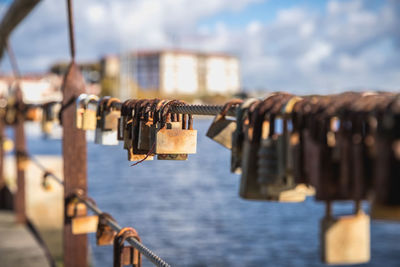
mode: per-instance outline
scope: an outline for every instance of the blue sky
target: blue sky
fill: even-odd
[[[181,0],[87,0],[75,2],[77,53],[78,60],[85,61],[95,60],[105,54],[113,54],[143,49],[176,48],[215,52],[227,52],[237,56],[241,63],[241,80],[244,87],[252,89],[281,90],[298,93],[331,92],[366,89],[399,90],[400,76],[400,1],[392,0],[348,0],[306,1],[284,0],[205,0],[201,1]],[[38,72],[47,70],[50,64],[57,61],[68,60],[65,1],[43,0],[40,4],[13,34],[11,40],[22,70],[26,72]],[[3,70],[9,69],[5,61],[2,65]]]

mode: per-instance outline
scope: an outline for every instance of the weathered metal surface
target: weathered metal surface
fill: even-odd
[[[24,120],[22,112],[18,112],[17,115],[16,125],[14,127],[15,148],[16,156],[17,190],[14,199],[14,207],[16,215],[16,219],[18,223],[26,223],[25,197],[25,178],[26,156],[24,156],[26,149],[26,144],[24,128]],[[15,92],[15,96],[17,103],[17,109],[22,107],[22,92],[18,85]]]
[[[87,153],[85,132],[75,127],[74,116],[75,106],[71,105],[63,111],[62,115],[63,127],[63,146],[64,168],[64,196],[67,197],[77,188],[87,191],[87,165],[86,167]],[[71,221],[66,218],[64,228],[64,266],[69,267],[87,266],[87,235],[72,235]],[[85,87],[83,77],[75,63],[72,63],[69,68],[64,80],[63,89],[63,104],[67,103],[72,98],[76,97],[83,92]]]

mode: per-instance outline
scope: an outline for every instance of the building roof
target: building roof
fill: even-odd
[[[213,52],[197,51],[193,50],[177,49],[161,49],[155,50],[157,49],[153,50],[140,50],[132,52],[131,53],[132,55],[139,56],[147,56],[163,54],[167,53],[178,54],[194,55],[201,56],[208,56],[221,57],[232,58],[236,58],[236,56],[227,53],[217,52]]]

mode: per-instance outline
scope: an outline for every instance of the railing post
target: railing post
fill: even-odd
[[[16,117],[16,123],[14,127],[15,148],[16,156],[16,162],[17,184],[17,190],[14,197],[14,208],[16,215],[16,221],[19,223],[26,223],[25,197],[25,176],[26,158],[24,155],[26,151],[26,144],[24,128],[24,116],[20,109],[23,105],[23,101],[22,92],[18,83],[15,92],[15,97],[17,110]]]
[[[74,111],[75,107],[75,100],[74,103],[63,109],[62,115],[63,133],[63,147],[64,169],[64,195],[65,199],[76,189],[83,189],[86,193],[87,187],[87,167],[86,162],[87,153],[85,132],[75,127]],[[65,218],[64,231],[64,267],[82,267],[87,266],[87,235],[73,235],[71,229],[71,221]],[[73,62],[69,68],[64,80],[63,93],[63,105],[67,105],[75,97],[84,92],[84,81],[78,67]]]

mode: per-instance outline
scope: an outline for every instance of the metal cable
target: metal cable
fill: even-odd
[[[142,254],[157,266],[162,267],[169,267],[171,266],[167,263],[148,248],[140,242],[133,238],[128,238],[127,241],[129,243],[133,246]],[[97,215],[100,215],[104,212],[98,208],[98,207],[88,200],[77,195],[77,199],[78,198],[90,209]],[[107,224],[111,227],[116,231],[119,232],[122,228],[117,222],[106,217]],[[26,155],[32,162],[36,164],[37,167],[44,171],[48,171],[36,158],[31,155]],[[57,182],[62,185],[64,185],[63,181],[59,177],[54,174],[50,172],[49,175]]]
[[[48,170],[45,166],[41,164],[39,160],[33,156],[28,154],[25,156],[27,156],[32,163],[33,163],[40,169],[44,172],[46,172],[48,177],[52,177],[55,181],[62,185],[64,185],[64,182],[57,176],[53,173]]]
[[[178,106],[172,106],[171,108],[171,112],[176,113],[188,114],[197,115],[216,115],[220,113],[224,106],[220,105],[180,105]],[[232,108],[228,111],[227,115],[231,116],[235,116],[236,114],[236,108]]]
[[[163,260],[154,253],[140,242],[133,238],[128,238],[127,241],[129,243],[137,249],[140,253],[144,255],[153,263],[158,266],[163,267],[170,267],[170,265]],[[100,215],[104,212],[101,210],[95,205],[86,199],[78,196],[77,197],[90,209],[95,213],[98,215]],[[119,232],[122,228],[118,223],[111,219],[107,218],[104,218],[107,220],[107,224],[111,227],[116,231]]]

